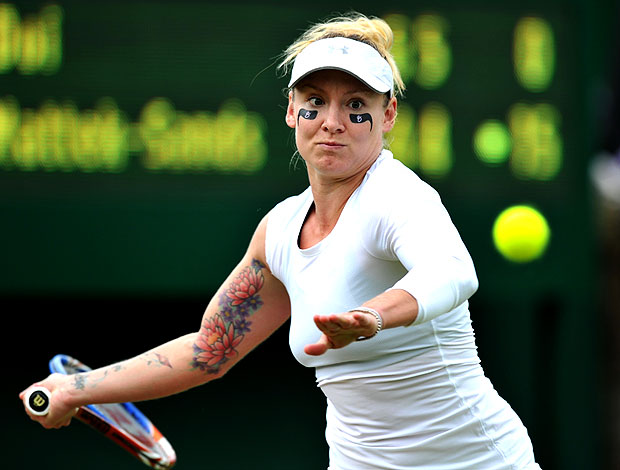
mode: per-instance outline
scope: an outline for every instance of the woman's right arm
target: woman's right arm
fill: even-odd
[[[259,225],[244,257],[231,273],[208,305],[198,331],[171,341],[133,358],[89,372],[67,376],[55,374],[31,386],[44,386],[52,392],[50,412],[44,417],[30,416],[47,428],[63,426],[68,423],[78,407],[89,404],[104,403],[135,402],[164,397],[181,392],[222,376],[235,364],[282,325],[290,317],[290,302],[285,288],[270,272],[265,261],[265,241],[266,217]],[[19,397],[23,400],[28,388]],[[174,321],[172,312],[170,320]]]

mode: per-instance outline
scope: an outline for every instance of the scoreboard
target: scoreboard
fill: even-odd
[[[283,124],[285,79],[276,75],[277,55],[311,23],[334,13],[334,5],[282,6],[275,2],[84,2],[80,1],[0,3],[0,187],[4,228],[1,237],[7,262],[0,287],[4,292],[198,293],[214,289],[242,252],[256,223],[278,200],[302,190],[307,183],[304,169],[292,159],[294,148],[290,129]],[[439,190],[478,263],[502,262],[490,243],[490,224],[500,210],[514,202],[532,202],[557,227],[562,225],[563,210],[583,200],[588,139],[583,96],[583,60],[578,56],[581,8],[554,3],[520,7],[481,3],[416,4],[396,3],[382,9],[369,3],[355,8],[386,19],[395,32],[394,54],[408,89],[390,140],[395,155]],[[563,243],[560,230],[555,230],[549,255]]]
[[[602,2],[548,0],[516,2],[458,1],[326,2],[179,1],[25,0],[0,2],[0,245],[2,252],[0,295],[9,298],[91,296],[95,298],[136,297],[209,298],[242,255],[259,220],[279,201],[307,187],[305,168],[295,157],[293,132],[284,124],[287,79],[276,74],[277,56],[312,23],[351,9],[386,19],[395,32],[394,54],[407,88],[389,143],[394,155],[437,189],[473,257],[481,287],[471,300],[473,322],[486,373],[525,420],[544,468],[594,468],[599,455],[596,410],[594,265],[587,170],[596,126],[589,93],[609,46],[595,34],[613,22],[612,9]],[[518,265],[503,258],[493,246],[492,225],[500,212],[513,204],[531,204],[548,220],[552,236],[542,258]]]

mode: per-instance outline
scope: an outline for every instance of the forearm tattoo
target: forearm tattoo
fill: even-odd
[[[86,389],[87,385],[91,388],[96,388],[97,385],[105,380],[108,375],[109,370],[105,370],[102,376],[95,378],[92,376],[92,372],[88,373],[79,373],[74,375],[74,388],[80,390]]]
[[[100,371],[94,371],[79,373],[72,375],[73,379],[73,387],[78,390],[84,390],[87,388],[95,388],[110,375],[125,369],[124,363],[116,363]],[[172,368],[172,367],[164,356],[155,353],[155,354],[162,365],[166,365]],[[146,365],[149,365],[148,361]],[[145,356],[149,354],[148,352]]]
[[[265,266],[258,260],[253,260],[251,264],[244,269],[219,296],[219,307],[217,312],[209,318],[204,319],[195,344],[192,365],[193,369],[199,369],[207,373],[217,373],[222,365],[238,354],[237,348],[249,331],[252,324],[249,319],[263,304],[259,294],[264,282],[263,270]]]
[[[86,385],[86,374],[75,374],[74,377],[74,388],[78,390],[84,390]]]
[[[160,367],[164,366],[172,369],[173,368],[168,358],[160,353],[145,353],[140,357],[145,361],[147,366]]]

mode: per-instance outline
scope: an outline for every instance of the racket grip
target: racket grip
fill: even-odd
[[[25,403],[27,408],[30,413],[36,416],[43,416],[47,414],[49,410],[51,398],[51,394],[49,390],[43,387],[32,387],[27,393],[25,397]]]

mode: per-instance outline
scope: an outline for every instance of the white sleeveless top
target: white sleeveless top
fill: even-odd
[[[330,447],[330,470],[391,469],[395,470],[510,469],[537,469],[528,435],[520,420],[505,401],[499,397],[484,374],[478,359],[467,301],[478,286],[472,261],[436,192],[385,149],[349,199],[332,233],[309,249],[299,249],[298,242],[300,230],[313,201],[310,189],[277,205],[269,214],[266,241],[266,259],[272,273],[286,286],[291,302],[290,346],[295,357],[305,366],[315,367],[318,384],[328,399],[326,438]],[[312,321],[313,315],[347,311],[391,288],[405,289],[418,299],[420,314],[412,326],[381,331],[376,337],[316,356],[308,356],[302,351],[305,345],[316,342],[321,334]]]

